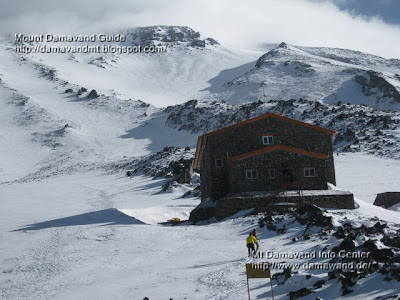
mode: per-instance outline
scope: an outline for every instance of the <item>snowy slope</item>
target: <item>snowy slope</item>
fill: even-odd
[[[261,56],[251,70],[233,80],[225,82],[223,86],[225,90],[219,93],[217,99],[229,101],[234,104],[258,100],[281,99],[287,100],[301,98],[328,103],[341,102],[356,104],[364,104],[383,109],[399,110],[400,104],[400,62],[396,60],[388,60],[363,53],[358,53],[348,50],[325,48],[316,48],[296,47],[281,43],[280,45]]]
[[[256,227],[260,217],[245,217],[202,226],[164,226],[156,224],[174,216],[185,216],[200,200],[191,198],[182,199],[179,192],[170,194],[159,193],[162,182],[141,176],[130,178],[93,172],[86,172],[82,174],[62,176],[39,181],[0,186],[1,193],[8,201],[2,203],[0,238],[8,244],[1,243],[0,252],[1,263],[0,282],[0,298],[5,299],[143,299],[146,295],[150,299],[244,299],[247,293],[244,266],[246,259],[245,237],[252,228]],[[326,244],[331,249],[342,241],[333,237],[322,241],[318,237],[318,228],[313,229],[314,234],[310,240],[302,240],[304,226],[294,223],[284,235],[259,227],[262,251],[306,251],[322,250]],[[337,280],[327,281],[324,286],[306,299],[324,298],[353,299],[360,297],[371,299],[400,293],[398,282],[394,280],[386,282],[382,274],[375,273],[360,280],[351,288],[355,292],[345,297],[340,296],[341,283]],[[336,226],[340,226],[347,222],[358,228],[363,223],[370,227],[376,223],[375,216],[379,217],[381,222],[388,222],[391,230],[399,229],[392,223],[398,219],[398,214],[360,202],[361,209],[346,212],[332,211]],[[327,280],[327,272],[300,269],[284,285],[278,285],[281,279],[273,281],[275,299],[288,299],[288,292],[311,286],[318,280]],[[251,280],[251,294],[266,297],[270,295],[269,282],[265,280]],[[281,273],[283,269],[274,269],[273,274]],[[301,238],[294,244],[290,241],[295,237]],[[281,227],[290,219],[276,224]],[[289,262],[306,262],[304,259]]]
[[[371,206],[376,193],[400,189],[397,173],[400,161],[389,158],[398,158],[399,114],[357,105],[331,104],[317,104],[311,96],[325,97],[321,90],[309,88],[307,96],[310,100],[283,101],[258,98],[265,101],[241,104],[261,95],[257,80],[274,80],[261,59],[262,66],[254,68],[256,61],[263,53],[226,48],[186,27],[157,26],[125,31],[128,38],[123,44],[130,45],[146,42],[168,46],[168,52],[159,54],[107,55],[19,54],[6,38],[0,44],[0,299],[143,299],[146,295],[150,299],[245,299],[247,295],[244,267],[246,260],[245,237],[251,229],[257,226],[261,216],[248,216],[229,219],[222,222],[194,226],[184,223],[177,226],[159,225],[176,216],[186,221],[190,212],[200,201],[194,189],[198,184],[196,175],[191,182],[173,175],[185,168],[193,155],[198,134],[269,111],[279,113],[312,123],[335,128],[340,138],[335,145],[338,154],[335,158],[338,187],[354,192],[360,207],[353,211],[330,211],[326,214],[333,217],[334,231],[345,224],[373,226],[378,221],[389,224],[384,234],[393,236],[399,228],[399,212]],[[328,280],[327,272],[300,270],[281,285],[281,276],[273,280],[275,299],[289,299],[288,293],[306,287],[311,289],[318,279],[327,280],[323,286],[304,298],[372,299],[400,294],[398,280],[385,281],[382,273],[374,272],[358,280],[349,295],[341,296],[341,280]],[[290,47],[271,51],[295,51],[295,61],[308,61],[321,75],[321,82],[328,79],[337,84],[344,78],[330,78],[320,61],[327,61],[337,68],[351,68],[363,73],[370,70],[391,76],[397,72],[399,63],[347,50]],[[293,221],[284,235],[260,227],[261,250],[282,251],[309,251],[322,245],[336,246],[342,241],[330,232],[327,240],[321,240],[315,228],[309,241],[302,238],[305,227]],[[252,281],[251,286],[252,297],[270,297],[268,281]],[[276,216],[277,226],[284,226],[293,220],[288,216]],[[377,241],[378,247],[389,247],[378,243],[380,235],[360,236],[357,245],[369,238]],[[297,62],[289,62],[288,78],[299,71]],[[372,103],[390,103],[391,99],[368,96]],[[212,102],[229,94],[233,97],[232,103]],[[88,97],[93,88],[99,97]],[[235,85],[241,80],[247,84],[243,87]],[[78,94],[80,87],[85,87],[88,91]],[[280,84],[296,84],[279,80]],[[284,74],[276,69],[275,76]],[[292,245],[292,238],[300,238]]]
[[[210,93],[205,89],[210,85],[206,82],[218,75],[221,71],[237,67],[257,59],[261,53],[252,51],[229,49],[218,44],[218,42],[210,38],[201,39],[200,34],[187,27],[167,26],[152,26],[127,30],[123,30],[118,34],[126,37],[124,42],[102,42],[98,41],[86,44],[90,46],[133,46],[160,45],[166,47],[166,53],[132,53],[128,54],[106,53],[34,53],[27,54],[18,53],[17,56],[22,57],[26,56],[34,62],[50,66],[59,77],[73,85],[91,87],[107,95],[116,95],[124,99],[139,99],[159,107],[184,102],[193,98],[206,98]],[[81,46],[86,43],[45,42],[32,43],[41,46]],[[230,80],[241,74],[243,67],[238,70],[234,70],[224,75],[224,80]],[[11,36],[7,44],[10,52],[15,52],[16,47],[21,44],[13,45]],[[25,46],[31,43],[21,43]],[[171,36],[171,32],[177,31]]]

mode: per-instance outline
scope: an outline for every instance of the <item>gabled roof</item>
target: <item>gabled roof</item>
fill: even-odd
[[[216,130],[211,132],[206,133],[203,135],[198,137],[198,139],[193,167],[196,170],[200,170],[202,158],[203,158],[203,154],[207,140],[207,137],[219,134],[241,126],[266,118],[270,117],[285,121],[290,122],[294,124],[310,128],[319,131],[329,134],[332,138],[336,132],[329,129],[324,128],[314,125],[292,119],[284,116],[271,113],[267,113],[253,118]]]
[[[335,131],[307,123],[303,122],[283,116],[284,115],[279,115],[271,113],[268,113],[252,118],[220,129],[204,134],[207,136],[215,135],[232,129],[238,127],[257,121],[264,118],[271,117],[289,122],[293,123],[294,124],[299,125],[310,128],[329,134],[333,137],[336,133]]]
[[[312,152],[297,148],[281,145],[273,145],[275,146],[271,146],[264,148],[263,148],[250,152],[238,155],[230,158],[231,161],[236,161],[259,155],[265,153],[271,152],[277,150],[285,151],[298,154],[305,155],[321,159],[327,159],[329,155],[313,152]]]

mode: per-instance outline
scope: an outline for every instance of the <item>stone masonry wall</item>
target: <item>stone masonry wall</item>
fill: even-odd
[[[255,156],[233,162],[229,174],[229,192],[236,193],[252,191],[270,191],[286,189],[321,190],[327,189],[326,160],[295,153],[279,150],[265,153]],[[289,169],[292,171],[294,182],[288,185],[285,183],[283,171]],[[254,169],[258,171],[258,179],[246,179],[246,169]],[[304,177],[304,167],[311,167],[315,168],[316,177]],[[269,175],[269,169],[275,169],[275,178],[271,178]]]
[[[202,164],[202,199],[209,197],[214,200],[221,198],[228,193],[228,180],[226,172],[227,163],[229,158],[237,155],[254,151],[269,146],[262,144],[262,135],[274,135],[274,145],[283,145],[302,149],[313,152],[327,154],[329,157],[326,163],[326,181],[335,184],[335,175],[333,159],[332,140],[330,134],[300,125],[271,117],[267,117],[232,129],[215,135],[208,136]],[[221,158],[225,161],[222,169],[215,166],[215,158]]]
[[[263,211],[272,204],[285,202],[292,203],[304,203],[313,204],[317,206],[325,208],[344,209],[354,209],[355,207],[353,193],[341,193],[343,194],[329,195],[321,195],[305,196],[300,199],[300,196],[277,197],[226,197],[218,200],[215,207],[215,216],[217,220],[221,220],[225,218],[233,215],[239,211],[253,208],[257,211]]]
[[[382,193],[378,194],[373,204],[377,206],[388,208],[399,203],[400,203],[400,192],[385,192],[387,193]]]

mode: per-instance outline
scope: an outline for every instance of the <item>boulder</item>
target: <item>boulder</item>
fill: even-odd
[[[88,99],[92,99],[100,97],[99,96],[99,95],[96,90],[93,89],[93,91],[92,89],[88,96]]]
[[[78,91],[78,96],[80,96],[86,92],[87,92],[87,89],[83,87],[81,87]]]

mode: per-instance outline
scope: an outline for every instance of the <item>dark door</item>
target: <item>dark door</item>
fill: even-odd
[[[294,182],[294,178],[293,174],[292,169],[284,169],[282,172],[284,182]]]

